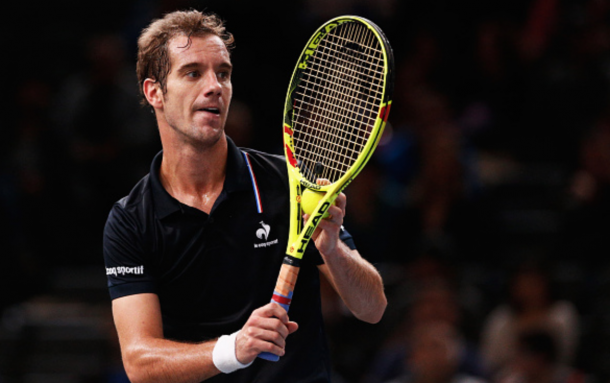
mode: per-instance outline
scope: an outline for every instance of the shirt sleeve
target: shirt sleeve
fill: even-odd
[[[142,293],[157,293],[153,267],[147,254],[151,253],[145,249],[143,236],[136,219],[119,204],[115,204],[110,213],[106,222],[103,235],[103,253],[109,292],[112,300],[124,296]]]
[[[356,250],[356,245],[352,236],[342,225],[340,232],[340,239],[352,250]]]

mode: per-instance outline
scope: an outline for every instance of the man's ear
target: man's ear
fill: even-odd
[[[161,88],[158,82],[152,79],[148,78],[144,80],[143,87],[143,92],[148,102],[154,109],[158,109],[162,108],[163,104],[163,93]]]

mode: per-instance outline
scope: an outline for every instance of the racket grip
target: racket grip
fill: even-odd
[[[291,256],[286,256],[283,261],[273,294],[271,302],[279,305],[288,312],[292,298],[293,293],[300,268],[300,260]],[[274,362],[279,360],[280,356],[267,352],[263,352],[258,355],[259,358]]]

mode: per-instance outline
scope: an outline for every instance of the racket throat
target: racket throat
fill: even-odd
[[[301,174],[307,179],[314,184],[316,184],[318,179],[322,177],[325,167],[322,162],[318,161],[313,164],[313,169],[310,169],[304,161],[298,159],[297,166],[300,170]]]

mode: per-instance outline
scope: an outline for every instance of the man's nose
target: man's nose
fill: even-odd
[[[206,74],[206,75],[204,87],[204,94],[207,95],[219,95],[221,92],[222,87],[217,76],[215,72],[210,72]]]

